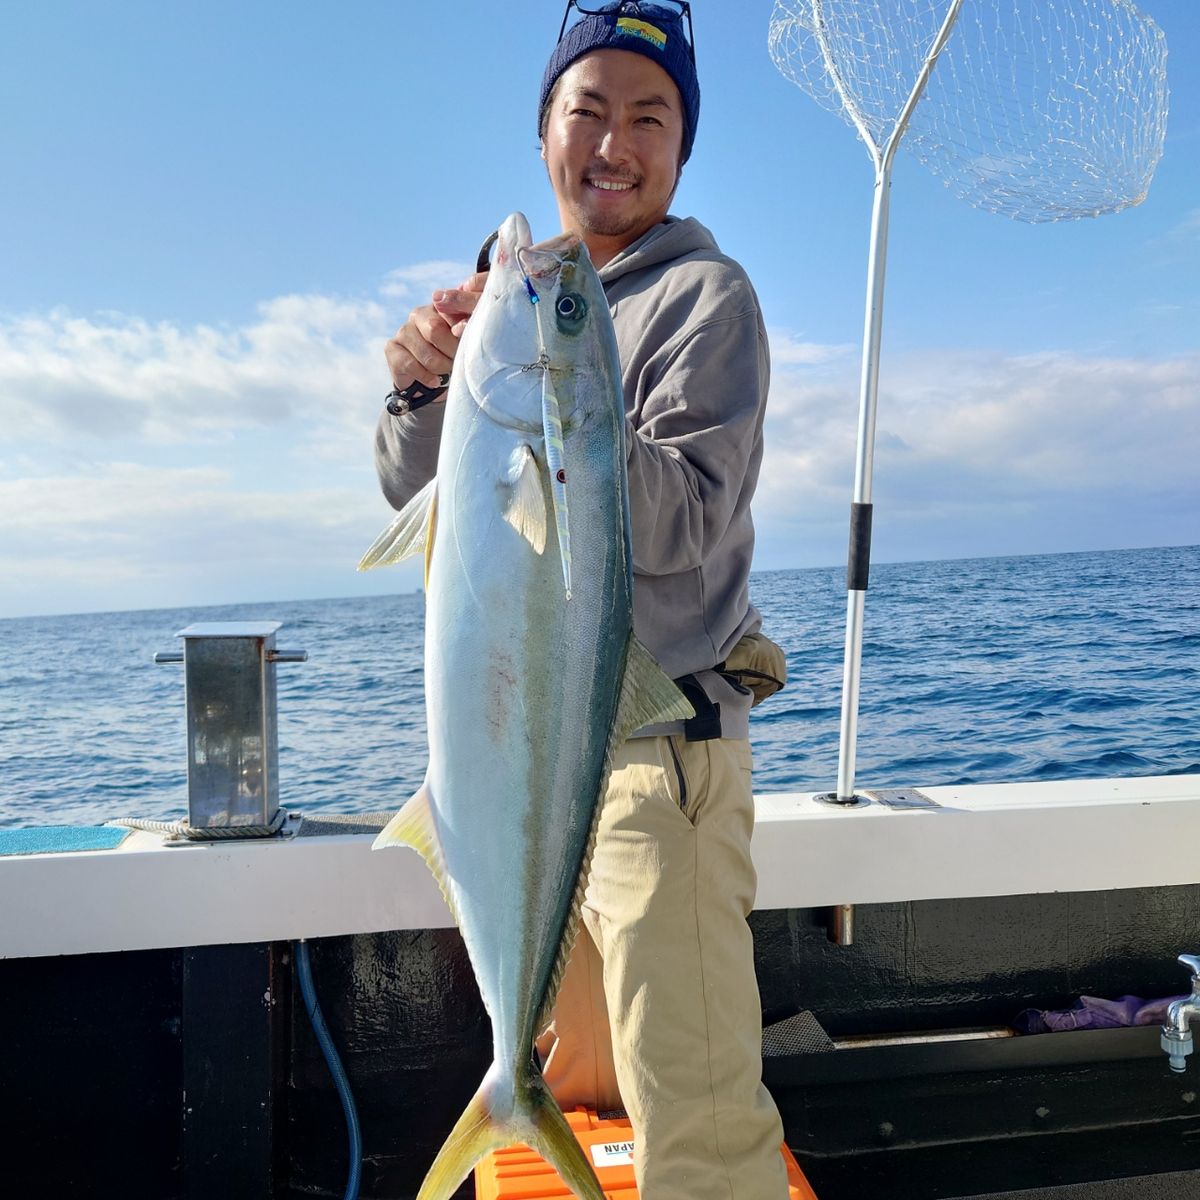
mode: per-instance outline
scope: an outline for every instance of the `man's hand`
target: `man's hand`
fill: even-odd
[[[441,385],[441,376],[449,373],[463,330],[483,291],[487,277],[487,272],[473,274],[459,288],[434,291],[431,303],[412,310],[406,322],[386,344],[385,353],[394,387],[401,391],[415,382],[431,388]]]

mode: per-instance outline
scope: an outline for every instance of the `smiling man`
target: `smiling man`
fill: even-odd
[[[644,233],[665,221],[682,166],[686,119],[679,92],[648,57],[625,50],[600,48],[573,62],[557,77],[543,103],[539,134],[563,227],[583,234],[596,267],[601,268]]]
[[[785,1200],[781,1120],[761,1081],[761,1017],[747,917],[753,907],[750,693],[725,671],[731,652],[756,638],[761,621],[747,594],[754,535],[749,507],[759,470],[769,365],[762,315],[750,281],[697,220],[667,215],[698,127],[699,96],[688,4],[621,3],[594,7],[572,0],[542,81],[538,110],[541,150],[564,229],[580,233],[605,285],[620,351],[626,412],[633,547],[635,633],[691,698],[698,717],[680,725],[644,729],[628,741],[611,774],[597,833],[580,937],[549,1028],[538,1042],[546,1077],[564,1108],[580,1103],[628,1110],[636,1137],[635,1169],[642,1200]],[[438,387],[486,277],[477,275],[414,311],[386,348],[394,387]],[[393,405],[377,427],[376,462],[383,491],[399,509],[434,473],[443,406]]]

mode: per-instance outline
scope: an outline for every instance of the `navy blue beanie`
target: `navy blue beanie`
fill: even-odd
[[[683,104],[684,118],[681,164],[689,158],[694,141],[699,112],[700,97],[698,80],[683,20],[679,12],[657,4],[626,0],[605,6],[601,12],[587,15],[566,31],[553,52],[543,75],[538,110],[539,137],[547,103],[558,79],[566,69],[585,54],[601,49],[620,49],[641,54],[662,67],[676,84]]]

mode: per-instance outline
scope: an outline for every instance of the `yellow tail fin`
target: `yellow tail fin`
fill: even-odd
[[[536,1068],[531,1068],[534,1072],[530,1080],[529,1095],[535,1132],[529,1144],[553,1167],[580,1200],[605,1200],[605,1195],[592,1167],[560,1108]]]
[[[525,1142],[551,1164],[580,1200],[606,1200],[594,1172],[554,1098],[531,1061],[529,1076],[519,1081],[504,1080],[494,1064],[453,1129],[431,1167],[418,1194],[417,1200],[448,1200],[477,1163],[490,1150]]]

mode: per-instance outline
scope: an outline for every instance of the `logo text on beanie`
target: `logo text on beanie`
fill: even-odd
[[[619,18],[616,23],[617,32],[627,35],[641,38],[653,44],[658,50],[663,50],[667,42],[667,35],[660,29],[646,22],[631,18]]]

